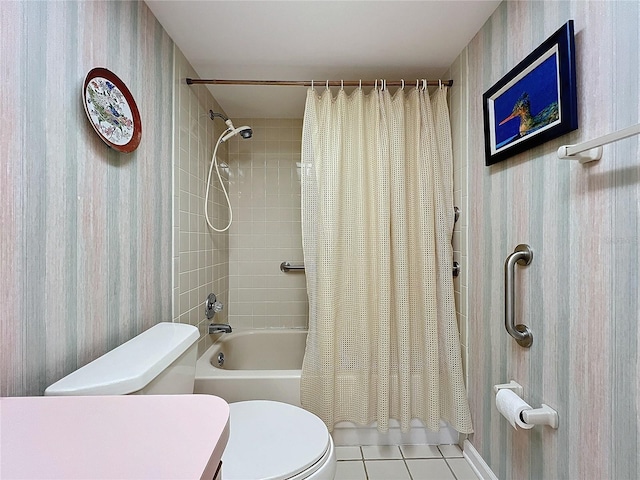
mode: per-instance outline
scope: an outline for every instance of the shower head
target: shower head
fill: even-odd
[[[210,109],[209,113],[212,120],[218,117],[224,120],[228,128],[227,132],[220,141],[223,142],[236,135],[240,134],[242,138],[247,139],[252,137],[252,129],[248,126],[243,126],[235,129],[235,127],[230,119],[224,115],[220,113],[214,112]]]
[[[252,137],[252,129],[248,126],[242,126],[238,128],[230,128],[228,133],[222,137],[221,143],[236,135],[239,134],[242,138],[247,139]]]

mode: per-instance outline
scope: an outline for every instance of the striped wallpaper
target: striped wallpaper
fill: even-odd
[[[637,137],[605,147],[604,159],[592,166],[557,160],[555,151],[560,144],[578,142],[639,122],[638,79],[640,72],[640,4],[636,2],[504,2],[459,57],[451,70],[457,90],[452,89],[453,135],[459,162],[456,192],[463,208],[462,241],[456,249],[464,263],[458,294],[465,317],[463,336],[468,347],[469,393],[475,431],[470,440],[500,479],[640,478],[639,437],[638,239],[640,199]],[[5,120],[0,139],[0,395],[38,395],[49,384],[159,321],[171,320],[172,150],[173,43],[143,2],[104,2],[0,2],[1,68],[0,100]],[[481,96],[487,89],[571,17],[576,23],[580,130],[488,168],[484,167]],[[108,149],[93,132],[85,117],[79,95],[83,77],[94,66],[108,67],[123,79],[137,100],[143,123],[142,145],[127,156]],[[560,429],[538,428],[528,432],[515,432],[496,411],[491,386],[512,379],[521,383],[530,404],[548,403],[560,412]],[[529,243],[536,253],[532,265],[517,272],[522,298],[518,314],[534,330],[535,342],[529,351],[518,347],[503,328],[503,266],[506,256],[521,242]]]
[[[501,5],[456,61],[467,74],[455,81],[469,104],[458,114],[466,116],[467,122],[453,121],[458,138],[468,136],[468,155],[458,159],[466,166],[469,199],[468,250],[469,393],[475,431],[470,441],[500,479],[640,479],[639,410],[640,403],[639,360],[639,270],[640,160],[637,136],[605,147],[602,161],[587,166],[557,159],[556,150],[561,144],[581,142],[640,122],[640,2],[574,1],[563,2],[511,1]],[[484,167],[482,115],[482,94],[570,18],[575,20],[579,111],[579,130],[490,167]],[[524,385],[524,398],[535,407],[546,402],[560,413],[560,428],[537,427],[530,431],[515,431],[496,410],[491,386],[513,379]],[[518,319],[532,328],[535,341],[530,349],[522,349],[504,331],[504,261],[518,243],[528,243],[535,252],[531,266],[518,268]]]
[[[159,321],[171,321],[171,195],[172,41],[143,2],[24,2],[0,2],[0,64],[2,71],[0,94],[4,123],[0,137],[0,396],[40,395],[46,386]],[[91,129],[81,103],[81,86],[87,71],[96,66],[106,67],[118,75],[131,90],[140,111],[143,128],[141,146],[129,156],[109,149]]]

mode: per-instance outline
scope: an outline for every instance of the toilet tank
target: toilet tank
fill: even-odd
[[[147,394],[182,394],[193,393],[197,352],[198,329],[194,326],[186,324],[163,322],[156,325],[63,378],[45,389],[44,394],[52,396]]]

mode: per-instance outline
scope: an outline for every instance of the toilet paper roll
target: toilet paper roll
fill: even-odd
[[[516,430],[519,427],[525,429],[531,429],[535,425],[531,425],[524,422],[521,417],[521,413],[525,410],[530,410],[533,408],[525,402],[522,398],[517,395],[510,389],[500,389],[496,395],[496,406],[498,410],[510,423]]]

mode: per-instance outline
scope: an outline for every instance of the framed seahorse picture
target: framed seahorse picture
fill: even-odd
[[[578,128],[574,32],[573,21],[570,20],[565,24],[487,91],[483,95],[484,130],[485,142],[485,164],[489,166],[525,151]]]

